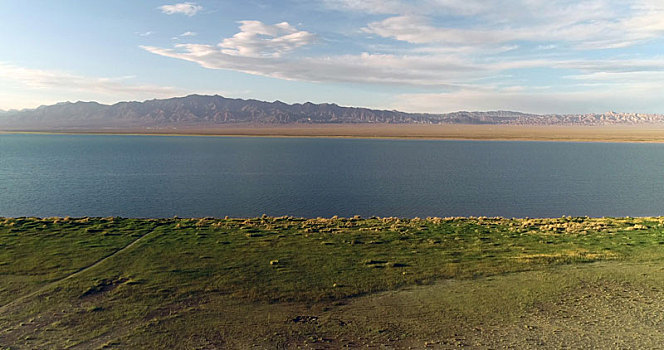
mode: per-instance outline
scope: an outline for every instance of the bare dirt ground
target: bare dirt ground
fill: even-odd
[[[25,130],[24,132],[103,134],[143,134],[168,135],[238,136],[289,137],[340,137],[363,138],[405,138],[428,139],[481,140],[561,141],[614,142],[664,142],[664,125],[653,124],[645,125],[570,126],[530,126],[508,125],[463,125],[459,124],[441,125],[381,124],[313,124],[263,125],[234,124],[225,126],[162,128],[138,129],[117,129],[89,130],[85,129],[67,130]]]

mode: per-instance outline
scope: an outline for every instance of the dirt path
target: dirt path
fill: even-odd
[[[67,280],[72,279],[91,270],[112,258],[129,250],[154,232],[154,229],[136,239],[124,247],[110,254],[103,257],[92,264],[82,268],[73,273],[62,278],[47,284],[32,292],[22,296],[0,307],[0,314],[5,314],[10,308],[15,306],[28,299],[38,295],[43,292],[50,289]]]

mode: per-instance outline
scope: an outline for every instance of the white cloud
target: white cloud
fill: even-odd
[[[590,73],[614,73],[637,72],[660,72],[664,71],[664,57],[659,56],[648,59],[612,59],[582,60],[570,60],[555,62],[551,62],[551,66],[558,68],[572,69]]]
[[[442,43],[471,45],[481,43],[500,43],[514,40],[519,38],[513,34],[509,37],[499,31],[485,30],[474,30],[450,28],[438,28],[428,24],[429,19],[425,17],[415,16],[394,16],[378,22],[369,23],[363,31],[383,37],[419,44],[424,43],[433,43],[437,42]]]
[[[195,15],[204,8],[196,3],[188,2],[180,3],[169,5],[163,5],[158,8],[165,14],[171,15],[176,14],[183,14],[190,17]]]
[[[286,22],[270,25],[265,24],[259,21],[240,21],[240,32],[231,37],[225,39],[218,45],[223,53],[228,55],[247,56],[251,57],[266,56],[278,57],[285,53],[306,45],[312,43],[314,39],[314,35],[305,31],[299,31],[293,26]]]
[[[374,0],[322,0],[329,8],[350,11],[357,11],[366,13],[381,14],[423,14],[435,12],[449,14],[475,15],[488,5],[486,1],[478,0]]]
[[[133,76],[111,78],[82,76],[62,71],[34,69],[22,67],[0,62],[0,81],[4,81],[18,83],[27,88],[38,90],[61,90],[110,95],[135,96],[135,95],[155,97],[159,97],[172,96],[182,91],[172,87],[158,86],[153,85],[132,83]]]
[[[506,80],[505,71],[533,68],[540,68],[565,70],[569,80],[574,84],[593,73],[641,72],[645,74],[664,71],[664,59],[606,59],[602,60],[580,59],[573,60],[553,59],[530,59],[472,60],[464,50],[425,51],[421,54],[404,55],[367,53],[316,57],[282,57],[275,52],[266,53],[257,49],[249,52],[245,50],[239,55],[233,51],[229,52],[226,48],[200,44],[178,44],[171,48],[162,48],[150,46],[140,46],[145,50],[158,55],[194,62],[206,68],[231,70],[282,79],[315,82],[340,82],[374,84],[387,84],[445,88],[458,88],[485,84],[481,80]],[[493,52],[505,52],[515,48],[508,46],[496,48]]]
[[[318,57],[291,57],[282,55],[312,42],[314,38],[313,34],[299,30],[285,22],[269,26],[258,21],[241,21],[240,32],[224,40],[216,46],[199,44],[178,44],[171,48],[162,48],[150,46],[140,46],[145,50],[158,55],[194,62],[206,68],[235,70],[251,74],[291,80],[322,82],[382,83],[433,86],[443,86],[456,85],[460,81],[481,78],[495,70],[497,67],[475,64],[464,57],[451,54],[441,55],[403,55],[362,53],[358,55],[345,55]]]
[[[371,13],[386,14],[402,13],[410,10],[411,6],[399,0],[323,0],[330,8],[354,11],[358,11]]]
[[[418,56],[404,56],[373,54],[347,55],[320,57],[284,58],[269,56],[244,56],[230,55],[210,45],[190,44],[178,44],[172,49],[144,46],[142,48],[152,53],[193,62],[210,69],[225,69],[239,71],[251,74],[290,80],[317,82],[341,82],[383,84],[400,84],[442,87],[469,80],[481,78],[493,71],[497,67],[477,65],[454,57]]]
[[[308,56],[288,54],[315,42],[315,35],[284,22],[270,25],[257,21],[241,21],[239,32],[215,45],[183,43],[169,47],[141,46],[145,50],[158,55],[193,62],[205,68],[230,70],[280,79],[313,82],[331,82],[382,85],[390,84],[406,92],[424,88],[429,93],[401,94],[394,106],[402,110],[438,112],[465,109],[511,109],[535,112],[564,112],[597,111],[598,106],[636,106],[635,101],[664,107],[658,92],[664,89],[664,58],[618,51],[604,51],[601,59],[581,53],[580,49],[589,50],[630,46],[664,35],[663,6],[654,1],[640,0],[626,3],[615,0],[517,0],[510,2],[490,2],[475,0],[364,0],[322,0],[329,6],[350,11],[367,11],[384,18],[365,25],[362,32],[401,41],[394,45],[382,40],[377,44],[359,39],[360,45],[371,48],[373,52]]]
[[[364,12],[369,11],[390,16],[381,20],[369,23],[363,31],[383,37],[416,44],[445,45],[492,45],[510,42],[527,41],[550,45],[554,42],[566,43],[578,49],[594,49],[626,47],[664,35],[664,8],[661,1],[651,0],[620,1],[616,0],[517,0],[513,1],[445,0],[380,1],[338,0],[322,0],[329,7],[346,10]]]
[[[175,40],[179,40],[183,38],[198,36],[198,33],[189,31],[186,32],[182,32],[184,33],[175,36],[170,39]]]
[[[568,43],[579,49],[593,49],[625,47],[663,34],[664,30],[652,25],[646,31],[641,28],[629,28],[628,22],[609,22],[599,23],[591,19],[585,19],[581,22],[561,27],[558,23],[544,22],[534,25],[526,25],[519,27],[506,27],[502,25],[482,26],[471,28],[437,27],[430,24],[431,19],[419,16],[394,16],[381,21],[369,23],[362,31],[384,37],[416,44],[471,45],[493,45],[519,41],[542,42],[559,42]]]

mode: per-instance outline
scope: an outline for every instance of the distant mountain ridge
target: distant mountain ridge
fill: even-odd
[[[472,112],[463,111],[443,114],[409,113],[396,111],[341,106],[327,103],[315,104],[309,102],[302,104],[287,104],[280,101],[270,102],[255,100],[233,99],[220,96],[189,95],[185,97],[149,100],[142,102],[121,102],[111,105],[107,105],[94,102],[65,102],[29,110],[13,111],[0,111],[0,129],[13,130],[86,129],[102,128],[108,129],[191,127],[204,127],[229,124],[284,124],[359,123],[424,124],[499,124],[522,125],[590,125],[664,123],[664,114],[617,113],[554,115],[543,115],[506,111]]]

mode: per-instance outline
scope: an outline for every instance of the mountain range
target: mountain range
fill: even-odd
[[[618,113],[614,112],[594,114],[543,115],[506,111],[468,112],[464,111],[442,114],[409,113],[392,110],[377,110],[365,108],[347,107],[327,103],[319,104],[307,103],[287,104],[280,101],[271,102],[227,98],[220,96],[190,95],[185,97],[149,100],[142,102],[121,102],[111,105],[94,102],[66,102],[25,110],[0,111],[0,129],[9,130],[99,129],[167,128],[188,127],[209,127],[230,124],[292,124],[357,123],[424,124],[501,124],[524,125],[594,125],[664,123],[664,114]]]

